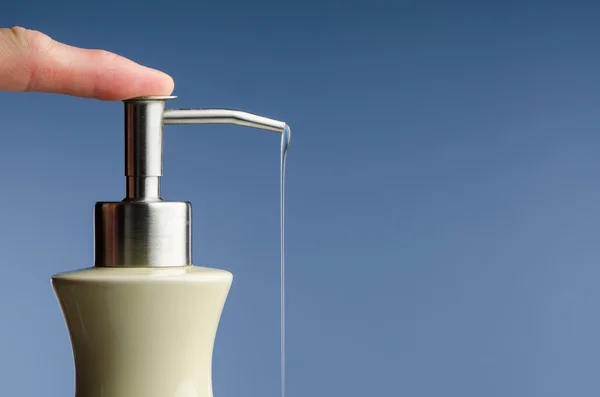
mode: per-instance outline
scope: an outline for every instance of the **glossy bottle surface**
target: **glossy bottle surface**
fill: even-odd
[[[212,352],[218,325],[233,277],[230,272],[206,267],[187,266],[167,268],[90,268],[52,276],[52,283],[66,322],[71,340],[75,365],[75,397],[212,397]]]

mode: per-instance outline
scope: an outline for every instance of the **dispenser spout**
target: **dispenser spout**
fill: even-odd
[[[283,134],[286,130],[286,123],[242,111],[226,109],[165,109],[166,101],[177,97],[173,96],[149,96],[128,99],[124,101],[125,107],[125,156],[126,200],[160,200],[160,178],[163,174],[163,125],[168,124],[232,124],[277,132]]]
[[[261,129],[268,130],[280,133],[284,132],[286,124],[283,122],[271,119],[242,111],[226,109],[166,109],[163,113],[164,124],[231,124]]]

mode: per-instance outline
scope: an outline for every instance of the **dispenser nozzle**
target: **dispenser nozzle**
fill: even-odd
[[[160,199],[160,186],[159,177],[163,175],[163,124],[232,124],[283,133],[286,127],[286,123],[242,111],[226,109],[165,109],[166,100],[177,98],[174,96],[151,96],[128,99],[124,101],[125,105],[125,175],[127,179],[127,199]]]
[[[274,120],[242,111],[226,109],[168,109],[163,112],[163,119],[165,124],[231,124],[267,130],[283,133],[286,124],[280,121]]]

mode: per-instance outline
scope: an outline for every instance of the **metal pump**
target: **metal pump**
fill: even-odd
[[[175,96],[151,96],[128,99],[124,101],[125,110],[125,158],[126,198],[119,202],[98,202],[95,206],[94,222],[95,267],[177,267],[191,265],[191,203],[163,201],[160,197],[160,178],[163,174],[163,125],[168,124],[233,124],[284,133],[286,127],[285,123],[241,111],[224,109],[165,109],[167,100],[175,99]]]

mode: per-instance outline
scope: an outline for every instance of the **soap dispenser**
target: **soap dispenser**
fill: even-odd
[[[284,133],[287,127],[285,123],[241,111],[222,109],[166,109],[166,102],[174,96],[135,97],[124,101],[126,197],[120,202],[96,202],[94,214],[94,265],[88,268],[54,275],[51,281],[70,336],[75,370],[75,397],[212,397],[212,352],[218,325],[232,282],[232,274],[225,270],[192,265],[191,228],[191,206],[190,202],[164,201],[160,194],[160,178],[163,174],[163,125],[168,124],[203,124],[218,123],[233,124]]]

